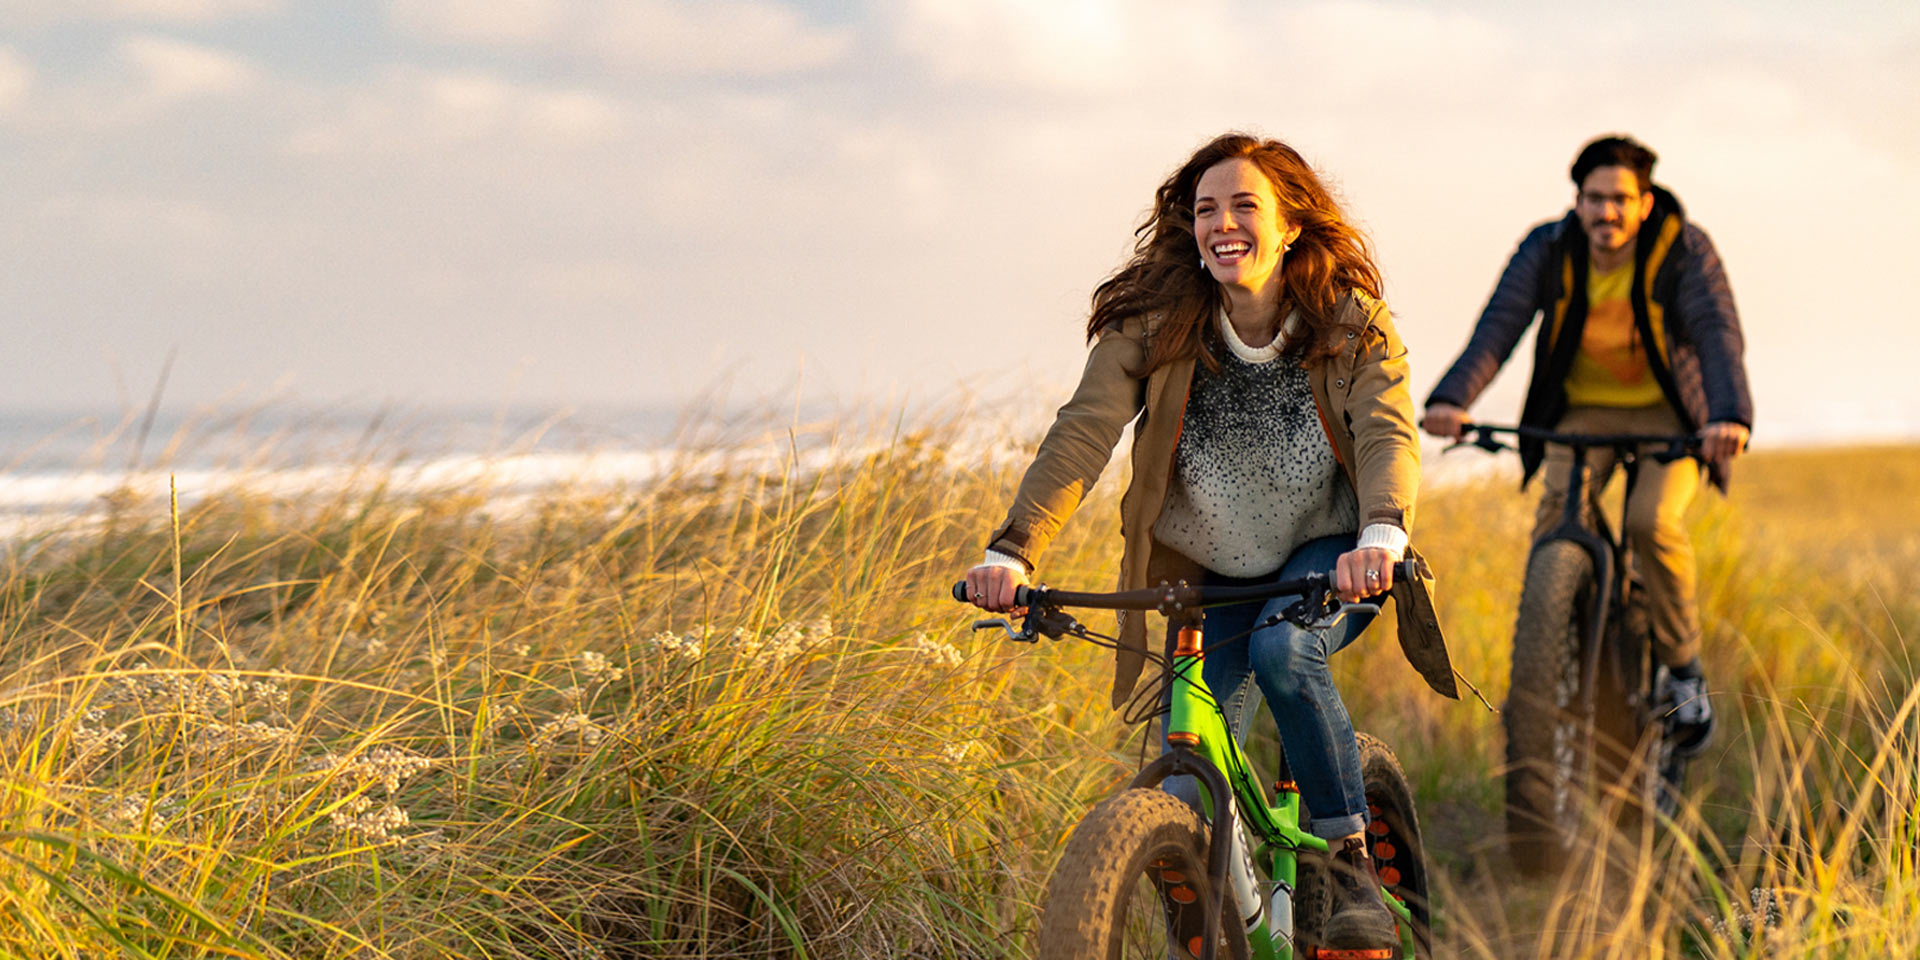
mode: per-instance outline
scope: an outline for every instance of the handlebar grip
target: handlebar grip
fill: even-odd
[[[953,584],[950,590],[950,594],[954,600],[964,603],[970,603],[973,599],[969,596],[966,581],[960,581]],[[1015,607],[1027,607],[1030,587],[1026,585],[1016,586],[1015,597]]]

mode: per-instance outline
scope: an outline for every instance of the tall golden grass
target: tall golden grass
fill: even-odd
[[[1143,739],[1106,709],[1107,654],[1073,642],[1024,647],[968,630],[969,612],[945,598],[1018,481],[1014,467],[953,460],[954,430],[933,427],[884,437],[825,467],[767,469],[750,443],[631,489],[556,494],[513,516],[472,495],[403,493],[374,484],[279,501],[234,490],[194,499],[177,516],[116,501],[90,524],[8,545],[0,564],[0,952],[12,957],[1026,957],[1046,872],[1075,819],[1137,766]],[[1499,844],[1499,719],[1480,706],[1435,699],[1380,637],[1335,661],[1356,720],[1395,743],[1416,783],[1442,885],[1441,950],[1455,956],[1887,957],[1920,955],[1915,667],[1920,524],[1900,509],[1920,499],[1920,449],[1753,455],[1729,505],[1705,497],[1696,514],[1709,666],[1726,726],[1680,818],[1601,841],[1594,863],[1545,890],[1514,881]],[[1501,481],[1430,491],[1416,538],[1440,569],[1442,613],[1461,669],[1498,703],[1530,505]],[[1104,586],[1115,564],[1113,494],[1098,493],[1045,559],[1051,583]]]

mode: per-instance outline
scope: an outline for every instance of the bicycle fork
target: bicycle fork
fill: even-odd
[[[1175,652],[1167,730],[1168,752],[1140,770],[1128,788],[1156,788],[1170,776],[1191,775],[1200,784],[1203,809],[1210,819],[1208,866],[1213,902],[1207,905],[1205,937],[1199,957],[1213,960],[1224,893],[1230,883],[1242,908],[1253,911],[1245,919],[1251,956],[1259,960],[1314,960],[1296,954],[1293,897],[1298,877],[1298,851],[1330,852],[1326,840],[1297,830],[1302,801],[1296,786],[1286,779],[1276,784],[1276,805],[1269,808],[1262,797],[1249,797],[1246,804],[1239,803],[1234,787],[1254,784],[1253,775],[1213,696],[1201,680],[1201,633],[1196,626],[1181,627]],[[1402,936],[1402,957],[1414,956],[1412,911],[1398,897],[1383,889],[1385,902],[1398,921]],[[1257,854],[1272,879],[1270,893],[1263,896],[1240,821],[1244,815],[1264,840]]]

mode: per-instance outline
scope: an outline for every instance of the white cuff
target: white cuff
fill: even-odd
[[[1364,528],[1359,537],[1355,549],[1376,547],[1385,549],[1391,553],[1394,562],[1399,562],[1403,557],[1409,541],[1408,533],[1401,527],[1387,523],[1373,523]]]
[[[1030,573],[1028,566],[1015,557],[989,549],[985,551],[982,566],[1005,567],[1026,575]]]

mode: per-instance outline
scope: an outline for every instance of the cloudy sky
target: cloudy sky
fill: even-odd
[[[0,407],[114,412],[141,403],[174,351],[170,406],[253,402],[578,405],[671,403],[727,384],[733,397],[792,394],[840,402],[1027,394],[1051,407],[1078,372],[1087,292],[1122,259],[1154,185],[1200,141],[1231,127],[1289,139],[1332,178],[1376,243],[1424,391],[1458,350],[1503,261],[1526,226],[1565,210],[1570,156],[1593,133],[1629,130],[1662,152],[1658,173],[1721,246],[1748,329],[1762,439],[1919,433],[1920,255],[1920,5],[1910,1],[1584,4],[1081,0],[0,0]],[[1489,417],[1516,409],[1517,373],[1484,402]]]

